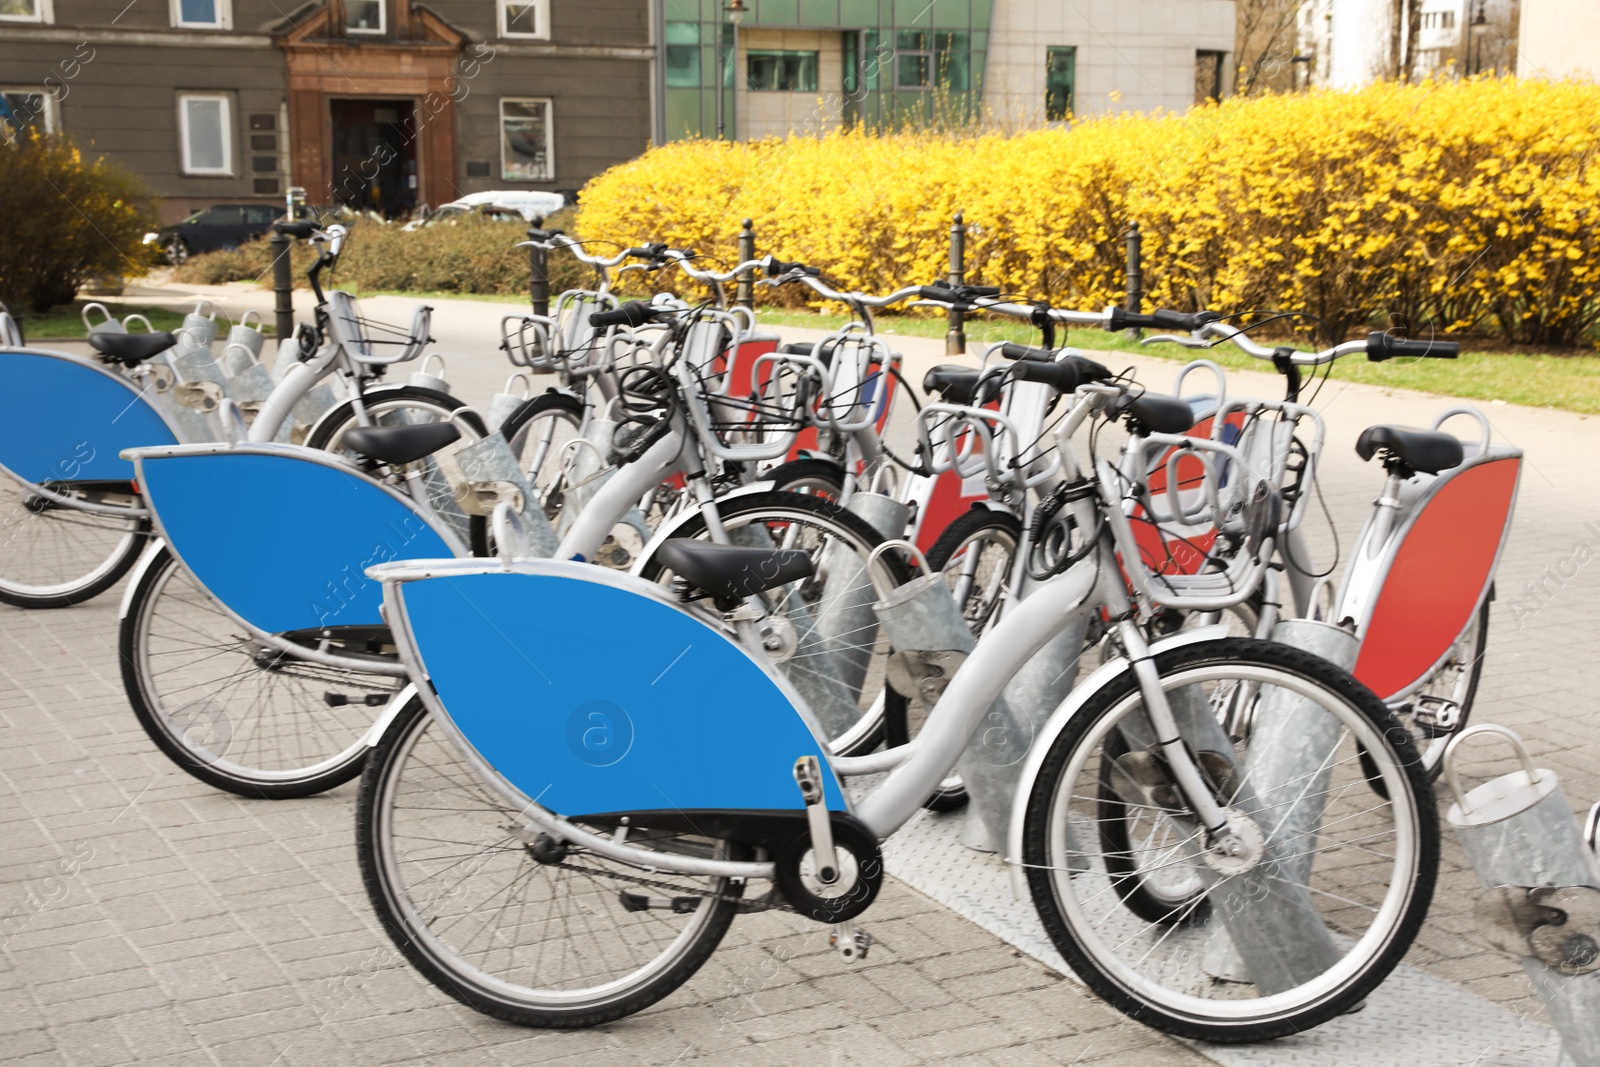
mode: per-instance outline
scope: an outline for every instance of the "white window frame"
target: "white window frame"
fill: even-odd
[[[53,24],[54,20],[53,5],[52,0],[34,0],[34,11],[33,15],[0,14],[0,21],[8,22]]]
[[[499,102],[499,109],[497,131],[502,165],[501,170],[501,180],[523,182],[549,182],[555,180],[556,171],[554,151],[554,141],[553,98],[515,97],[502,97]],[[510,178],[506,176],[507,168],[506,146],[504,133],[505,107],[507,103],[522,104],[542,103],[546,110],[546,172],[544,176],[532,178]]]
[[[379,24],[377,29],[360,29],[350,25],[347,13],[345,30],[349,34],[372,36],[381,36],[387,33],[387,0],[378,0],[379,17]]]
[[[231,0],[212,0],[216,16],[216,21],[200,22],[184,21],[182,15],[182,0],[170,0],[171,25],[175,28],[227,30],[232,28]]]
[[[210,93],[180,93],[178,97],[180,152],[183,174],[197,176],[233,176],[235,172],[233,164],[234,155],[233,148],[234,132],[232,126],[232,100],[228,94]],[[195,168],[190,159],[190,146],[187,102],[201,100],[220,101],[222,105],[221,112],[221,126],[224,163],[223,168]]]
[[[9,93],[35,95],[43,97],[42,122],[44,132],[53,134],[60,131],[58,101],[56,94],[47,88],[38,86],[0,85],[0,93]],[[10,130],[0,131],[0,137],[10,137]]]
[[[512,39],[550,39],[550,0],[496,0],[498,15],[500,37]],[[519,6],[534,8],[536,13],[536,30],[532,33],[518,31],[513,33],[508,27],[507,7],[514,2]]]

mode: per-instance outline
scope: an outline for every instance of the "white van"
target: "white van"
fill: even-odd
[[[472,193],[440,207],[453,207],[472,208],[484,205],[491,205],[517,210],[528,221],[551,215],[567,204],[561,193],[521,190],[504,190]]]

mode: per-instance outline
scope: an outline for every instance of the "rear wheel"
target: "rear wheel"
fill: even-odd
[[[886,683],[885,664],[890,647],[870,606],[878,599],[872,582],[886,589],[906,583],[911,574],[896,554],[882,553],[868,569],[867,559],[884,538],[864,520],[845,509],[814,496],[787,492],[769,492],[730,497],[717,503],[721,520],[734,545],[792,548],[809,552],[817,567],[813,577],[766,594],[773,615],[793,651],[776,665],[809,703],[839,755],[854,755],[871,751],[883,741],[886,720],[904,719],[906,699]],[[666,583],[673,574],[654,557],[644,560],[637,573],[648,580]],[[678,538],[708,538],[704,517],[696,513],[678,528]]]
[[[46,499],[6,475],[0,473],[0,602],[23,608],[59,608],[83,603],[111,588],[128,572],[146,545],[150,526],[147,519],[82,511]],[[136,508],[143,502],[128,483],[90,488],[67,483],[48,487],[63,497]]]
[[[673,992],[703,965],[723,938],[737,910],[742,884],[721,878],[684,876],[632,867],[543,835],[512,805],[484,785],[478,771],[417,699],[401,711],[374,750],[357,801],[357,845],[361,871],[370,901],[397,948],[420,973],[445,993],[484,1014],[516,1024],[548,1028],[588,1027],[638,1012]],[[637,828],[627,836],[630,846],[705,858],[734,858],[732,847],[715,839]]]
[[[248,797],[274,799],[310,796],[355,778],[366,755],[365,733],[404,680],[396,676],[326,666],[299,658],[255,639],[220,606],[164,548],[142,571],[121,624],[119,647],[125,689],[139,722],[156,745],[183,770],[217,788]],[[378,658],[388,634],[375,628],[363,632],[335,630],[329,650]],[[303,639],[306,644],[324,644],[320,631]]]
[[[519,466],[531,487],[537,492],[547,517],[554,521],[559,513],[565,494],[564,466],[568,457],[568,444],[582,434],[583,406],[579,398],[567,393],[551,391],[529,399],[507,418],[500,430],[518,458]]]

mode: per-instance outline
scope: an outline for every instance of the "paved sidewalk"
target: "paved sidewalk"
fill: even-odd
[[[1197,1053],[1119,1018],[1058,977],[942,907],[893,882],[864,923],[879,941],[867,963],[851,969],[829,953],[817,928],[765,918],[738,920],[726,949],[690,984],[650,1012],[616,1025],[577,1034],[532,1033],[488,1021],[448,1000],[402,965],[375,927],[356,872],[351,841],[351,786],[306,802],[252,803],[217,793],[177,771],[153,750],[126,706],[115,660],[116,591],[83,609],[31,614],[0,606],[0,842],[0,913],[5,922],[0,967],[0,1058],[16,1063],[330,1064],[560,1062],[665,1064],[699,1062],[1204,1063]],[[1515,728],[1580,811],[1600,795],[1600,701],[1588,673],[1597,643],[1589,607],[1600,598],[1600,500],[1589,458],[1600,444],[1600,420],[1562,412],[1486,404],[1497,437],[1527,450],[1516,523],[1500,572],[1476,720]],[[1516,963],[1486,947],[1470,916],[1475,880],[1451,837],[1434,908],[1407,962],[1543,1024],[1543,1015]],[[1383,421],[1425,426],[1450,400],[1339,382],[1336,376],[1317,401],[1329,422],[1322,481],[1340,546],[1347,555],[1381,480],[1351,449],[1361,427]],[[510,371],[495,348],[506,303],[436,301],[435,329],[459,395],[481,405]],[[1110,352],[1112,366],[1134,365],[1155,390],[1168,386],[1178,364]],[[940,341],[906,338],[909,378],[940,359]],[[1238,373],[1229,380],[1238,394],[1281,396],[1276,377]],[[1508,754],[1489,746],[1476,765],[1488,776],[1510,769]],[[382,297],[367,303],[381,317],[404,320],[408,301]],[[1330,559],[1333,539],[1320,515],[1307,520]]]

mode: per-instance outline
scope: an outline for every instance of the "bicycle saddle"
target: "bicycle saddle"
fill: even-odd
[[[791,354],[809,356],[813,354],[814,344],[809,342],[793,342],[780,345],[778,352],[785,354]],[[830,367],[839,340],[835,339],[825,343],[817,353],[817,357],[824,367]]]
[[[88,343],[108,362],[119,362],[130,368],[174,346],[176,342],[176,336],[170,332],[142,333],[123,333],[95,332],[88,335]]]
[[[347,431],[343,437],[344,446],[370,459],[393,465],[409,463],[429,455],[460,438],[460,433],[452,423],[429,423],[416,425],[360,427]]]
[[[695,588],[720,601],[738,602],[752,595],[809,577],[815,572],[812,559],[806,552],[792,549],[761,548],[719,544],[675,537],[664,542],[659,551],[660,561]]]
[[[1358,438],[1355,449],[1362,461],[1369,461],[1381,451],[1387,452],[1415,471],[1432,474],[1458,466],[1465,456],[1462,442],[1452,434],[1443,431],[1415,429],[1390,425],[1378,425],[1366,428]]]
[[[968,407],[973,403],[976,387],[983,371],[953,364],[941,364],[929,369],[923,380],[923,390],[929,393],[938,393],[945,402]]]
[[[1196,420],[1194,409],[1186,400],[1162,394],[1146,393],[1119,405],[1118,412],[1128,416],[1135,434],[1157,433],[1180,434],[1192,428]]]

